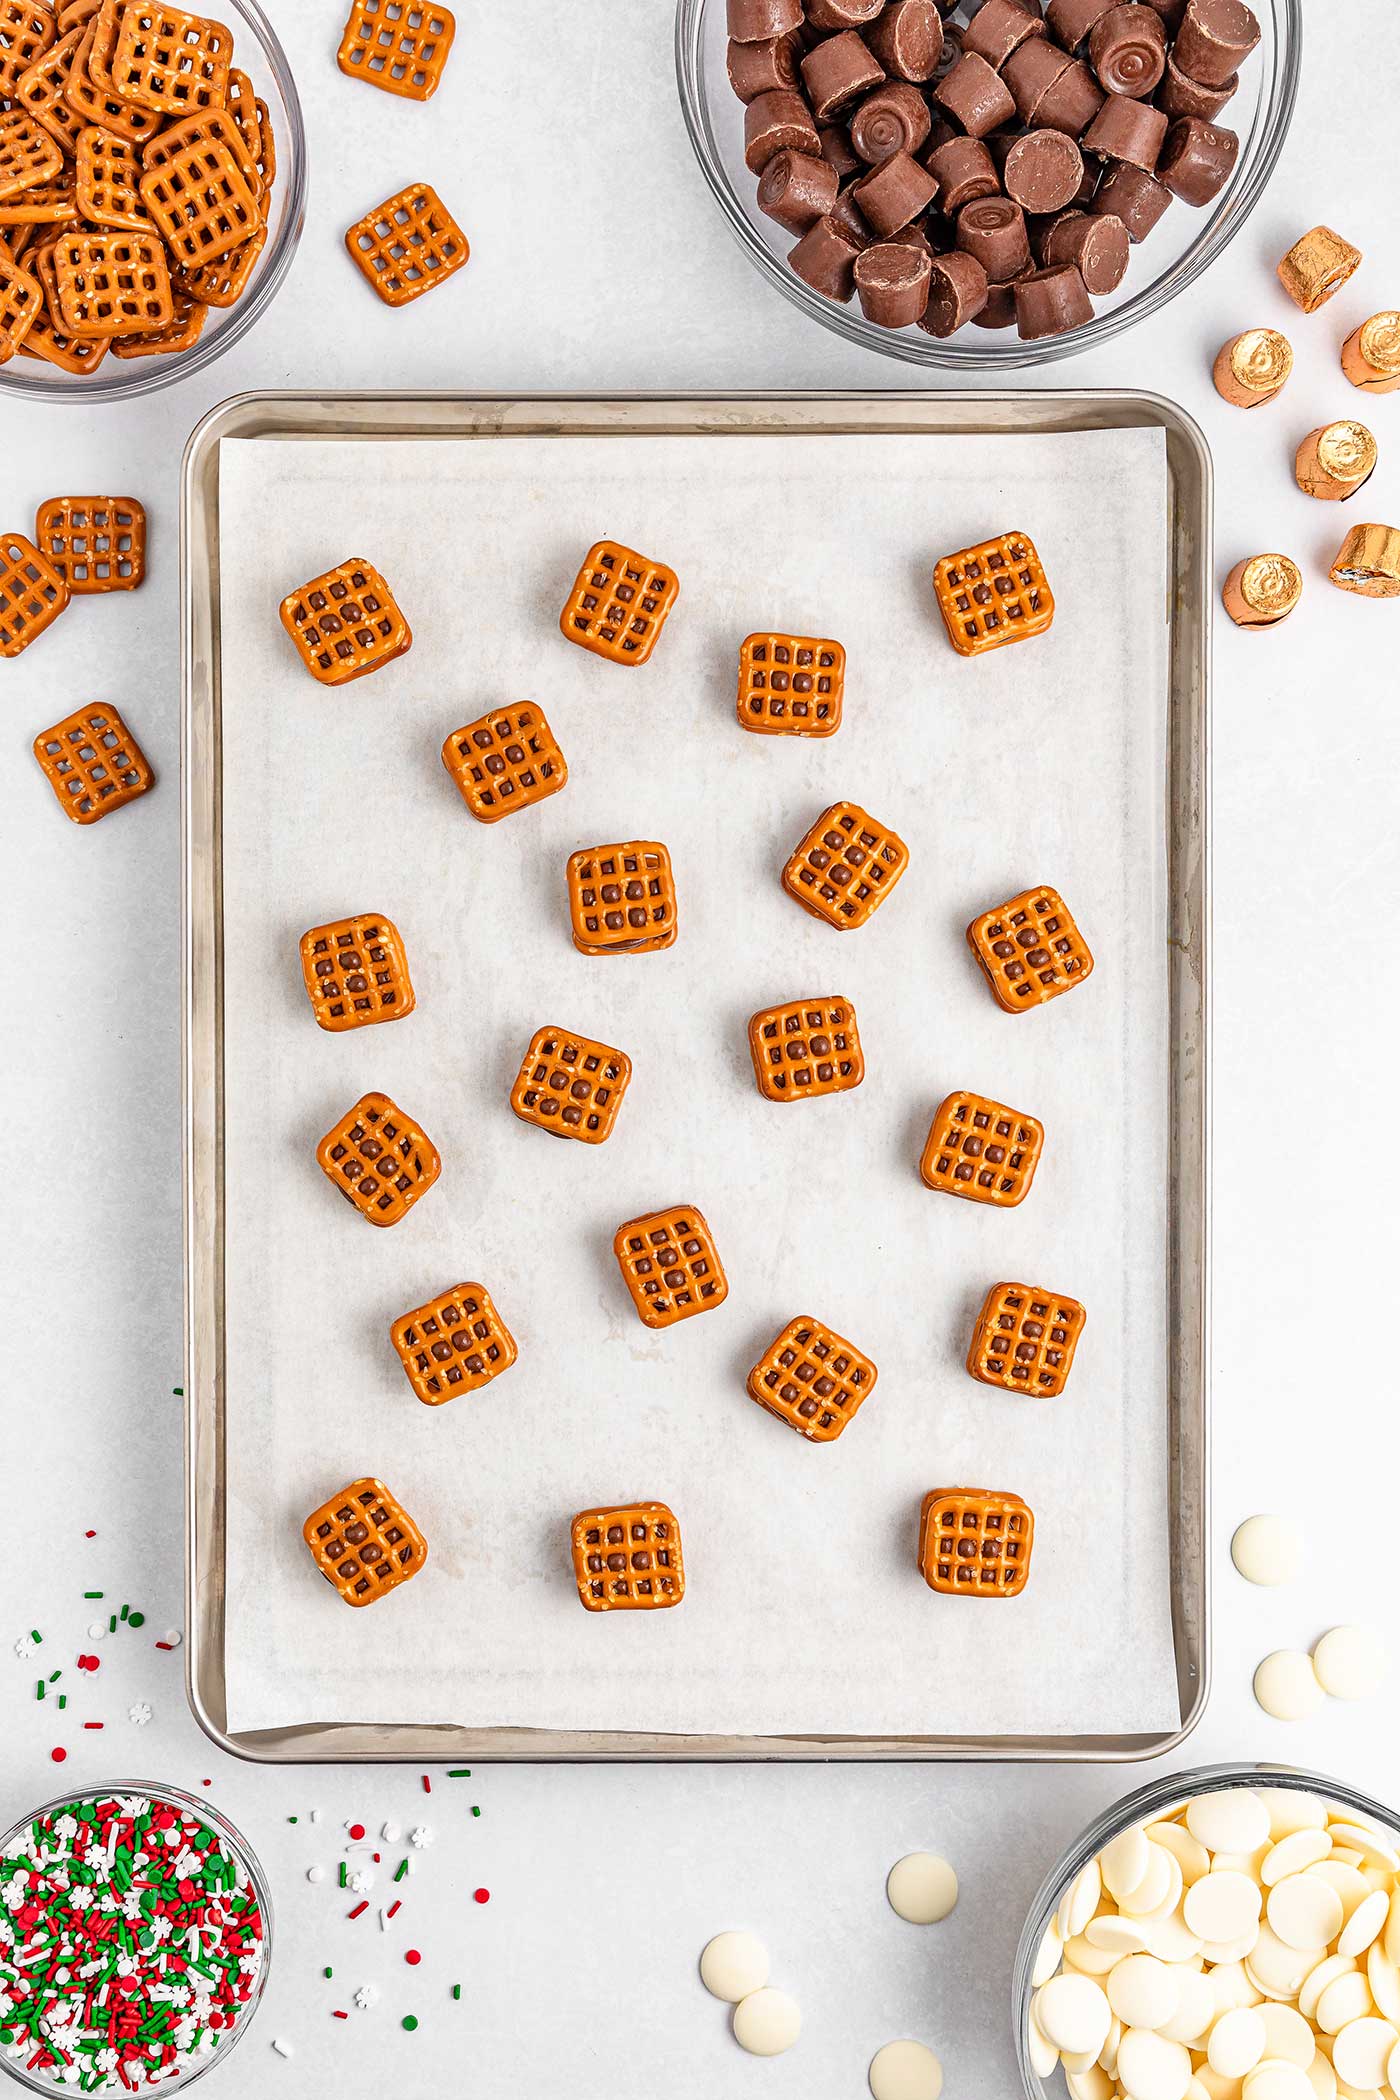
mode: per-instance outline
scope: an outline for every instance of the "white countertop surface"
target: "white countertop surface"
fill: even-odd
[[[0,1270],[0,1472],[8,1492],[0,1608],[0,1825],[64,1784],[140,1775],[210,1789],[259,1851],[275,1888],[279,1945],[266,2006],[217,2090],[228,2099],[392,2080],[403,2095],[615,2093],[859,2100],[870,2055],[901,2034],[937,2048],[953,2100],[1011,2091],[1010,1952],[1039,1876],[1089,1816],[1158,1768],[1015,1767],[486,1769],[457,1782],[396,1769],[276,1771],[236,1763],[206,1743],[184,1705],[182,1658],[152,1645],[182,1614],[177,487],[183,439],[210,405],[246,388],[674,389],[901,388],[919,376],[817,330],[764,286],[721,225],[691,158],[676,106],[667,0],[618,0],[601,16],[539,0],[466,0],[445,86],[426,110],[368,94],[335,71],[341,0],[268,0],[298,78],[311,138],[311,204],[302,246],[280,300],[240,349],[195,380],[129,408],[23,407],[0,395],[0,511],[21,527],[45,494],[104,488],[141,495],[152,517],[152,574],[139,594],[87,602],[18,662],[0,667],[0,870],[10,1007],[0,1046],[9,1182]],[[1400,885],[1400,711],[1394,702],[1400,611],[1333,593],[1324,570],[1354,516],[1400,521],[1400,399],[1363,401],[1340,377],[1337,347],[1360,318],[1400,300],[1394,105],[1400,19],[1375,0],[1313,0],[1301,105],[1278,174],[1250,224],[1212,274],[1152,324],[1042,376],[1048,386],[1134,385],[1175,397],[1201,421],[1216,457],[1219,575],[1241,556],[1277,546],[1304,563],[1307,597],[1285,632],[1247,637],[1221,621],[1215,648],[1215,1689],[1207,1716],[1177,1764],[1263,1757],[1327,1770],[1394,1802],[1400,1689],[1286,1728],[1254,1707],[1249,1678],[1260,1657],[1351,1618],[1394,1627],[1393,1547],[1384,1499],[1400,1455],[1396,1375],[1386,1347],[1400,1259],[1388,1128],[1400,1001],[1390,917]],[[347,261],[339,235],[361,209],[413,175],[436,181],[474,243],[469,271],[407,314],[379,309]],[[60,822],[28,751],[37,729],[100,697],[126,708],[160,777],[156,793],[93,832]],[[730,1924],[758,1930],[807,2018],[798,2049],[769,2064],[742,2057],[693,1971],[703,1941]],[[432,1825],[393,1936],[344,1918],[333,1835],[348,1817]],[[1291,449],[1314,424],[1356,413],[1377,430],[1381,468],[1348,511],[1311,504],[1291,484]],[[1214,350],[1237,329],[1267,323],[1291,333],[1299,365],[1284,401],[1249,416],[1224,407],[1208,381]],[[1272,265],[1298,233],[1325,218],[1366,250],[1364,269],[1322,314],[1305,320],[1282,298]],[[1248,1589],[1228,1563],[1234,1523],[1267,1508],[1305,1524],[1306,1572],[1289,1590]],[[908,1849],[944,1851],[964,1880],[954,1919],[925,1932],[899,1923],[882,1897],[887,1867]],[[620,270],[610,206],[645,198],[655,266]],[[10,1645],[34,1625],[73,1700],[60,1716]],[[142,1633],[89,1642],[88,1616],[126,1601],[147,1615]],[[347,2028],[328,2017],[365,1980],[382,1995]],[[142,1731],[125,1717],[136,1698],[155,1710]],[[74,1670],[80,1650],[101,1656],[95,1679]]]

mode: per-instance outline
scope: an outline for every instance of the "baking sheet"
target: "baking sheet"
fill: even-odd
[[[228,1728],[357,1721],[718,1734],[1035,1735],[1169,1731],[1181,1720],[1170,1611],[1168,1460],[1167,486],[1160,430],[1041,436],[495,438],[468,445],[225,442],[221,449]],[[417,636],[408,659],[339,696],[310,686],[274,620],[284,591],[351,552],[373,558],[397,588]],[[987,1610],[930,1596],[912,1565],[919,1499],[931,1485],[1015,1487],[1037,1510],[1036,1572],[1025,1598]],[[969,665],[947,650],[927,584],[934,557],[1014,521],[1039,544],[1061,608],[1049,638]],[[612,1497],[669,1499],[683,1524],[690,1590],[679,1612],[599,1618],[579,1610],[566,1555],[571,1512]],[[590,960],[570,946],[561,869],[574,847],[635,835],[666,839],[677,866],[682,938],[662,956]],[[1094,983],[1042,1013],[1014,1019],[997,1011],[961,939],[972,912],[1042,879],[1062,888],[1097,953]],[[369,1613],[349,1614],[312,1570],[298,1534],[305,1511],[358,1472],[381,1473],[430,1538],[425,1574]],[[822,807],[844,794],[889,820],[912,846],[912,868],[868,929],[842,937],[804,915],[778,887],[781,860]],[[295,940],[307,925],[357,910],[387,911],[405,933],[420,1005],[409,1021],[333,1039],[315,1030],[301,990]],[[916,1164],[934,1105],[966,1084],[1039,1114],[1050,1138],[1032,1198],[1005,1216],[924,1191]],[[743,1375],[781,1323],[815,1311],[876,1358],[880,1387],[837,1446],[813,1450],[747,1400]],[[564,644],[555,622],[582,550],[602,532],[658,554],[680,571],[683,597],[651,666],[624,673]],[[375,1233],[338,1200],[311,1155],[335,1116],[370,1086],[390,1092],[439,1144],[443,1179],[399,1228]],[[1090,1321],[1065,1401],[1028,1403],[973,1384],[960,1362],[985,1287],[1011,1276],[1081,1296]],[[615,1137],[602,1149],[556,1143],[512,1118],[504,1097],[534,1027],[566,1024],[629,1049],[637,1072]],[[737,640],[768,624],[837,635],[850,651],[846,724],[828,743],[745,737],[733,719]],[[479,1397],[430,1411],[416,1402],[386,1340],[394,1316],[466,1278],[487,1284],[520,1343],[520,1364]],[[563,795],[489,830],[468,818],[437,759],[444,734],[501,701],[541,703],[572,767]],[[784,1109],[757,1097],[744,1035],[754,1008],[809,991],[854,999],[870,1074],[858,1094]],[[732,1281],[723,1309],[656,1336],[637,1322],[608,1249],[618,1222],[677,1200],[706,1212]]]

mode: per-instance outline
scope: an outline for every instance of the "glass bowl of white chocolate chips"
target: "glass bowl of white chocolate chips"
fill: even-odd
[[[1400,2091],[1400,1817],[1350,1787],[1319,1774],[1239,1764],[1166,1775],[1125,1798],[1090,1827],[1050,1874],[1032,1908],[1017,1953],[1013,2000],[1025,2100],[1067,2089],[1073,2100],[1393,2100]]]

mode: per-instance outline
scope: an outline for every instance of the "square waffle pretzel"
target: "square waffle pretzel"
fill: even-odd
[[[362,1608],[413,1578],[425,1564],[429,1550],[424,1538],[403,1507],[380,1480],[368,1477],[353,1482],[312,1513],[303,1524],[303,1535],[317,1567],[349,1606]]]
[[[412,632],[384,577],[369,562],[353,557],[285,598],[280,609],[281,620],[309,673],[323,685],[338,687],[375,672],[403,656],[412,647]]]
[[[1085,1308],[1073,1299],[1015,1283],[998,1283],[988,1293],[975,1324],[966,1361],[967,1371],[977,1381],[1033,1397],[1056,1398],[1064,1392],[1086,1318]]]
[[[411,1122],[385,1094],[373,1092],[367,1094],[328,1132],[317,1147],[317,1159],[326,1175],[355,1208],[374,1226],[390,1227],[399,1222],[438,1179],[442,1165],[436,1149],[418,1126]]]
[[[192,139],[169,158],[147,168],[140,181],[140,195],[165,240],[174,262],[183,269],[195,270],[245,246],[263,224],[257,195],[240,168],[241,140],[237,150],[214,139]]]
[[[613,1130],[633,1071],[627,1053],[560,1029],[542,1028],[533,1035],[509,1098],[515,1116],[558,1137],[596,1145],[605,1142]]]
[[[987,1205],[1006,1208],[1018,1206],[1030,1191],[1044,1144],[1044,1127],[1038,1120],[978,1094],[959,1091],[948,1096],[935,1113],[919,1167],[925,1185]]]
[[[78,337],[70,335],[55,317],[59,314],[56,278],[53,262],[58,237],[55,231],[53,238],[40,241],[30,252],[27,260],[42,289],[41,308],[24,339],[24,352],[72,373],[81,374],[96,370],[108,354],[112,339],[105,337]]]
[[[254,136],[251,142],[234,112],[212,108],[178,120],[170,120],[144,150],[141,161],[147,174],[186,161],[194,149],[215,147],[225,150],[235,162],[242,180],[259,205],[265,182],[259,164],[261,136],[259,122],[255,114],[252,119]]]
[[[144,580],[146,572],[146,513],[136,499],[108,497],[55,497],[40,505],[36,520],[36,542],[76,596],[135,590]]]
[[[560,626],[565,637],[590,652],[632,667],[644,664],[650,656],[679,594],[679,580],[671,569],[616,543],[598,542],[589,551],[561,613]]]
[[[391,1329],[391,1340],[414,1391],[425,1405],[437,1406],[484,1387],[517,1361],[517,1346],[484,1286],[465,1282],[395,1321]]]
[[[573,1519],[571,1530],[572,1562],[581,1603],[590,1611],[667,1609],[681,1603],[685,1582],[680,1530],[673,1512],[665,1503],[641,1503],[583,1511]]]
[[[444,765],[473,816],[489,824],[558,792],[568,781],[567,763],[541,709],[528,704],[499,710],[449,734],[441,750]]]
[[[350,228],[344,236],[348,252],[381,300],[395,309],[407,305],[460,271],[470,258],[470,245],[465,235],[430,184],[416,184],[393,195]]]
[[[394,923],[382,915],[366,914],[313,928],[301,937],[300,952],[304,981],[318,1026],[329,1032],[341,1032],[402,1018],[414,1011],[415,999],[402,938]]]
[[[63,225],[77,219],[78,209],[72,172],[65,164],[64,172],[51,182],[34,186],[0,202],[0,228],[13,235],[18,232],[27,233],[29,240],[42,235],[55,238]],[[13,259],[18,260],[22,250],[11,240],[10,251]]]
[[[849,1091],[863,1083],[865,1067],[854,1009],[850,1002],[836,997],[823,997],[778,1006],[755,1013],[748,1024],[749,1043],[758,1089],[769,1100],[786,1102]]]
[[[180,269],[173,275],[177,290],[186,293],[204,307],[227,309],[237,304],[249,284],[268,237],[268,230],[265,223],[240,247],[219,258],[205,262],[196,269]]]
[[[940,560],[934,571],[934,590],[952,644],[960,655],[973,656],[1041,634],[1053,624],[1055,602],[1033,541],[1024,533],[1011,532]]]
[[[106,705],[83,708],[34,739],[34,753],[66,814],[78,824],[89,824],[145,793],[153,784],[153,773],[141,750],[115,708]]]
[[[153,138],[162,121],[158,113],[118,98],[109,78],[103,83],[93,65],[103,21],[101,14],[88,24],[70,62],[62,91],[65,107],[85,125],[99,125],[137,145]]]
[[[112,86],[120,98],[168,115],[183,116],[195,110],[224,106],[233,51],[233,35],[223,23],[172,7],[131,0],[120,15],[110,64]]]
[[[59,304],[63,327],[75,334],[119,336],[166,326],[174,312],[166,250],[160,240],[152,236],[116,231],[64,234],[59,241],[55,258]]]
[[[139,191],[143,157],[134,144],[95,124],[84,130],[78,142],[75,184],[76,207],[94,226],[135,231],[149,230],[153,222]]]
[[[0,252],[0,365],[8,362],[24,342],[43,308],[43,291],[37,279],[12,258],[8,250]],[[0,575],[3,575],[3,551],[0,549]]]
[[[655,841],[635,841],[573,853],[566,868],[574,946],[589,955],[653,952],[671,947],[677,938],[678,914],[673,873],[668,848]]]
[[[749,1374],[746,1388],[752,1399],[812,1443],[830,1443],[837,1440],[874,1389],[878,1376],[877,1366],[850,1343],[808,1315],[790,1321]]]
[[[1001,1007],[1015,1014],[1045,1004],[1082,983],[1094,970],[1094,958],[1074,919],[1057,891],[1044,887],[1024,891],[1004,905],[979,916],[967,928],[967,939]]]
[[[338,54],[339,69],[349,77],[363,79],[394,95],[426,103],[440,83],[455,35],[455,18],[447,8],[419,4],[419,0],[354,0]]]
[[[0,112],[0,198],[8,198],[50,181],[60,175],[64,165],[63,153],[54,138],[19,108]]]
[[[747,637],[740,649],[737,709],[740,725],[756,733],[822,737],[832,736],[841,725],[846,663],[845,647],[831,640],[766,632]]]
[[[70,604],[71,594],[62,577],[45,556],[23,534],[0,532],[0,657],[16,658],[37,639]],[[0,265],[0,295],[3,291],[4,275]]]
[[[66,153],[75,154],[78,137],[89,121],[70,108],[64,94],[70,70],[85,33],[80,26],[58,38],[39,59],[21,75],[11,99],[55,138]]]
[[[121,338],[111,343],[112,354],[122,359],[167,354],[191,348],[201,337],[209,309],[175,285],[173,290],[174,318],[165,328]]]
[[[853,930],[864,926],[899,880],[909,863],[909,849],[898,835],[878,824],[855,803],[840,802],[827,809],[794,851],[783,871],[783,887],[806,909],[839,930]]]
[[[0,99],[13,97],[23,74],[42,58],[56,40],[57,30],[54,16],[47,7],[36,4],[36,0],[0,0]]]
[[[929,1587],[940,1594],[989,1598],[1018,1596],[1027,1586],[1034,1539],[1034,1515],[1028,1504],[1013,1493],[965,1489],[931,1491],[922,1502],[917,1566]]]
[[[675,1208],[643,1216],[621,1227],[614,1237],[614,1252],[640,1318],[650,1328],[664,1328],[719,1306],[728,1295],[728,1284],[707,1223],[697,1209]]]

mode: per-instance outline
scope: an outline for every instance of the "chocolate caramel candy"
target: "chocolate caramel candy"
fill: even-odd
[[[954,68],[963,54],[963,31],[961,26],[948,21],[945,15],[943,47],[932,78],[934,82],[941,82]]]
[[[901,152],[893,155],[852,186],[853,200],[875,235],[883,239],[907,226],[932,204],[937,192],[936,180],[909,155]]]
[[[1389,310],[1374,315],[1353,332],[1344,344],[1341,359],[1343,371],[1354,387],[1377,394],[1390,393],[1400,389],[1400,312]]]
[[[966,251],[955,250],[933,259],[926,309],[918,324],[924,331],[939,339],[950,337],[982,311],[989,296],[988,278],[980,262]]]
[[[1305,313],[1312,313],[1328,301],[1354,273],[1363,259],[1361,252],[1327,226],[1319,225],[1305,234],[1279,263],[1277,273],[1287,293]]]
[[[964,207],[957,217],[957,246],[980,262],[991,286],[1008,285],[1032,268],[1025,216],[1021,206],[1007,197],[980,199]]]
[[[828,215],[836,203],[839,185],[837,173],[826,161],[784,148],[765,165],[756,193],[759,209],[795,235],[800,235],[818,220]]]
[[[814,29],[831,32],[863,28],[880,15],[885,0],[806,0],[805,12],[808,23]]]
[[[1016,321],[1015,287],[1014,283],[1005,285],[990,284],[986,303],[972,318],[972,325],[989,330],[1000,330],[1012,327]],[[1029,275],[1033,266],[1029,262],[1021,274]]]
[[[800,95],[792,91],[776,90],[758,96],[745,107],[745,161],[751,172],[761,174],[768,162],[777,152],[787,149],[819,157],[820,140],[806,104]]]
[[[1126,273],[1132,248],[1126,228],[1117,216],[1070,212],[1061,215],[1047,232],[1040,249],[1042,265],[1072,264],[1077,268],[1088,291],[1097,298],[1116,290]]]
[[[914,155],[925,145],[932,125],[928,106],[919,88],[899,80],[885,82],[862,100],[849,120],[849,136],[852,147],[863,163],[874,166],[901,151]]]
[[[1126,4],[1113,7],[1095,26],[1089,39],[1089,60],[1104,92],[1140,99],[1151,94],[1163,76],[1166,62],[1166,35],[1161,18],[1150,6]]]
[[[1114,8],[1115,0],[1051,0],[1045,17],[1049,33],[1066,52],[1075,53],[1088,37],[1097,22]]]
[[[854,291],[853,265],[862,250],[860,244],[829,217],[815,223],[801,238],[788,255],[788,265],[799,278],[824,297],[840,303],[849,303]]]
[[[1098,115],[1083,136],[1083,150],[1104,159],[1122,162],[1149,175],[1154,171],[1169,128],[1167,116],[1149,105],[1128,97],[1109,95]]]
[[[1345,540],[1330,571],[1330,581],[1340,589],[1363,596],[1388,599],[1400,597],[1400,529],[1381,524],[1372,523],[1355,526]]]
[[[1018,280],[1015,286],[1015,296],[1018,331],[1023,340],[1037,340],[1064,333],[1081,326],[1093,318],[1093,306],[1077,267],[1071,263],[1042,269]]]
[[[1157,95],[1158,106],[1172,119],[1193,115],[1211,122],[1238,91],[1239,81],[1237,73],[1221,87],[1209,87],[1191,80],[1176,64],[1173,56],[1169,51],[1164,76]]]
[[[932,267],[931,253],[902,239],[870,246],[858,256],[853,268],[855,286],[865,318],[878,326],[894,329],[910,326],[920,319],[927,305]]]
[[[1042,129],[1026,133],[1011,144],[1002,169],[1002,183],[1007,195],[1029,214],[1045,216],[1068,206],[1079,192],[1084,172],[1083,158],[1074,140],[1058,130]]]
[[[1344,419],[1311,432],[1298,448],[1295,463],[1295,480],[1304,494],[1323,501],[1347,501],[1359,491],[1374,473],[1379,453],[1373,433],[1360,422]]]
[[[900,245],[912,248],[925,256],[932,263],[936,252],[928,234],[921,225],[914,223],[891,235],[886,245]]]
[[[1005,63],[1001,76],[1012,95],[1017,113],[1026,125],[1033,127],[1040,123],[1039,109],[1044,96],[1072,63],[1069,55],[1047,39],[1032,38],[1018,48]]]
[[[1151,5],[1161,18],[1168,35],[1175,36],[1185,12],[1186,0],[1147,0],[1147,4]]]
[[[1080,60],[1074,60],[1054,80],[1040,100],[1037,111],[1037,126],[1059,130],[1078,141],[1103,106],[1104,95],[1088,65]]]
[[[1212,380],[1220,396],[1232,405],[1249,408],[1267,403],[1280,393],[1291,374],[1294,362],[1292,347],[1285,336],[1271,329],[1255,329],[1242,332],[1223,346],[1215,361]]]
[[[1239,151],[1239,139],[1234,132],[1194,117],[1185,117],[1171,125],[1157,164],[1156,177],[1172,194],[1190,206],[1200,207],[1212,201],[1225,187],[1234,169]]]
[[[851,146],[845,125],[832,125],[818,128],[821,145],[821,157],[836,170],[838,178],[844,180],[847,176],[863,172],[864,165]]]
[[[1223,87],[1259,43],[1261,34],[1258,20],[1243,0],[1188,0],[1176,36],[1173,56],[1178,69],[1191,79],[1210,87]]]
[[[727,25],[730,38],[741,43],[759,42],[786,35],[800,27],[803,21],[802,0],[727,0]]]
[[[1038,11],[1032,12],[1015,0],[985,0],[964,34],[964,50],[979,56],[995,69],[999,69],[1016,49],[1029,38],[1046,36],[1046,26]]]
[[[1140,169],[1124,162],[1110,169],[1088,209],[1096,216],[1116,216],[1125,227],[1132,242],[1137,245],[1146,240],[1173,201],[1171,193]]]
[[[828,38],[806,54],[801,63],[802,78],[816,118],[822,124],[884,79],[884,70],[855,31],[847,31]]]
[[[957,136],[925,155],[923,165],[937,182],[941,210],[953,217],[966,204],[978,198],[997,195],[1001,189],[996,167],[985,142],[965,136]]]
[[[1016,106],[1011,93],[1000,76],[986,61],[970,51],[965,51],[952,70],[933,91],[933,99],[972,137],[982,137],[1008,122],[1016,114]]]
[[[730,40],[727,56],[727,71],[732,90],[741,101],[747,104],[761,94],[778,90],[796,91],[799,85],[798,63],[799,53],[796,39],[792,35],[748,43]]]
[[[869,48],[891,78],[917,83],[932,79],[939,64],[944,40],[942,18],[934,0],[892,0],[864,33]]]
[[[1303,583],[1300,567],[1289,557],[1278,554],[1263,554],[1239,562],[1228,576],[1222,590],[1224,609],[1237,626],[1253,630],[1262,630],[1278,624],[1293,612],[1301,598]]]
[[[831,223],[842,231],[858,250],[870,245],[874,237],[870,228],[853,197],[854,182],[846,182],[841,187],[829,217]]]

